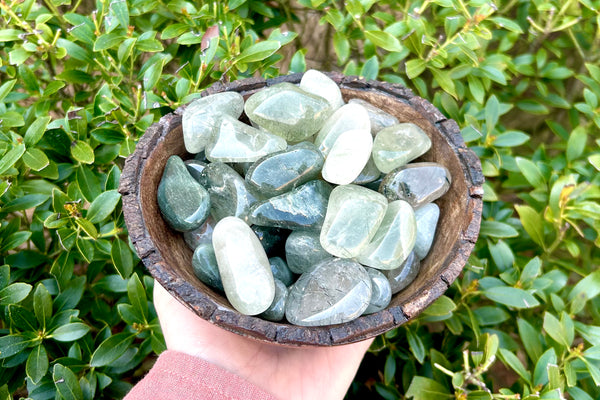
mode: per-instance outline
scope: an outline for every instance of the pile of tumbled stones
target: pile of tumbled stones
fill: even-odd
[[[207,285],[223,293],[234,308],[241,313],[303,326],[318,326],[343,323],[387,307],[393,294],[402,290],[416,278],[421,262],[431,247],[439,215],[439,207],[433,202],[448,190],[451,180],[448,169],[439,164],[427,162],[408,163],[431,148],[431,141],[422,129],[411,123],[400,123],[395,117],[360,99],[351,99],[345,105],[338,85],[321,72],[311,70],[304,74],[299,86],[288,83],[275,84],[251,95],[246,102],[238,92],[224,92],[197,99],[186,108],[181,119],[186,151],[197,156],[186,161],[175,155],[168,159],[158,190],[158,204],[164,219],[173,229],[183,232],[185,241],[193,250],[192,266],[197,277]],[[238,120],[244,111],[251,125]]]

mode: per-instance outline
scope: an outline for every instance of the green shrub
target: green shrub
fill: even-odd
[[[138,139],[152,122],[190,100],[212,83],[258,75],[273,77],[284,71],[304,71],[307,65],[403,84],[429,100],[460,125],[466,142],[480,156],[486,181],[481,235],[463,274],[437,302],[414,321],[377,338],[347,397],[368,398],[460,399],[592,399],[600,397],[600,279],[598,247],[600,243],[599,169],[600,21],[598,0],[535,1],[431,0],[415,1],[331,0],[194,2],[179,0],[98,0],[94,3],[68,0],[0,0],[0,398],[121,398],[148,368],[153,355],[165,348],[151,300],[152,283],[128,243],[117,188],[124,158],[132,152]],[[316,63],[318,46],[325,46],[325,58]],[[312,20],[323,32],[315,43]]]

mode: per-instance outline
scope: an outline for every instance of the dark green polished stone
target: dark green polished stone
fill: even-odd
[[[203,243],[198,246],[194,252],[192,259],[192,266],[196,277],[206,284],[223,292],[223,286],[220,275],[214,249],[211,243]]]
[[[202,172],[206,168],[208,164],[205,162],[194,159],[190,159],[192,160],[187,160],[184,162],[187,167],[189,173],[197,180],[199,180]]]
[[[294,231],[289,235],[285,244],[285,253],[288,266],[293,273],[301,274],[306,272],[323,259],[331,257],[329,253],[324,250],[320,243],[320,233],[309,231]]]
[[[389,305],[392,295],[391,286],[386,276],[379,270],[367,267],[365,269],[371,279],[372,289],[372,293],[369,305],[363,314],[370,314],[378,312],[384,309]]]
[[[161,180],[158,187],[157,198],[159,208],[166,222],[174,229],[183,232],[193,230],[200,227],[209,215],[210,207],[210,199],[208,191],[193,178],[188,171],[186,166],[180,157],[176,156],[171,156],[167,161]]]
[[[392,294],[396,294],[408,286],[416,277],[420,268],[420,261],[415,252],[413,250],[401,266],[392,270],[384,270],[382,272],[387,278],[391,286]]]
[[[281,281],[275,277],[274,281],[275,283],[275,295],[273,301],[267,310],[262,313],[259,316],[265,319],[276,322],[283,320],[285,313],[285,308],[288,296],[289,291],[286,285]]]
[[[411,163],[396,169],[387,174],[383,180],[379,191],[385,195],[390,202],[398,199],[407,201],[412,207],[416,209],[439,198],[447,192],[451,184],[451,178],[448,169],[442,165],[430,162],[424,162],[420,163]]]
[[[283,247],[291,231],[286,229],[257,225],[250,226],[258,238],[265,251],[269,257],[284,255]]]
[[[294,276],[292,272],[289,268],[285,261],[280,257],[273,257],[269,259],[272,272],[274,277],[282,282],[287,286],[291,285],[294,280]]]

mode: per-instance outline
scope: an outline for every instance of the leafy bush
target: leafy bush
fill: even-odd
[[[414,321],[377,338],[347,397],[445,399],[592,399],[600,397],[600,277],[598,268],[600,239],[599,168],[600,89],[598,0],[535,1],[431,0],[398,2],[389,0],[312,0],[263,2],[252,0],[199,3],[176,0],[88,0],[0,1],[0,318],[0,398],[120,398],[148,369],[154,356],[165,348],[151,300],[152,283],[128,243],[117,188],[123,162],[145,129],[161,116],[198,96],[198,92],[217,81],[306,70],[306,65],[404,84],[429,100],[460,125],[465,140],[480,156],[485,176],[483,221],[479,240],[463,274],[439,300]]]

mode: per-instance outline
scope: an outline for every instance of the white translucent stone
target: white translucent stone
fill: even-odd
[[[322,171],[323,179],[331,183],[342,185],[350,184],[358,177],[369,160],[373,143],[372,137],[369,131],[364,129],[354,129],[341,134],[333,145],[325,161]]]
[[[434,203],[430,203],[421,207],[415,211],[417,230],[417,236],[414,249],[415,253],[420,260],[424,259],[427,255],[432,245],[440,213],[439,207]]]
[[[333,145],[339,136],[344,132],[355,129],[362,129],[370,131],[371,127],[368,114],[366,110],[363,106],[357,104],[349,103],[340,108],[330,117],[326,120],[323,126],[320,130],[314,142],[319,148],[325,157],[328,155]]]
[[[428,151],[431,146],[431,140],[423,130],[418,126],[411,123],[401,123],[382,130],[376,135],[373,146],[373,159],[377,167],[381,172],[386,173],[404,165]]]
[[[339,86],[331,79],[321,72],[312,69],[305,72],[301,80],[299,87],[305,91],[324,98],[330,103],[332,110],[336,110],[344,104]]]

